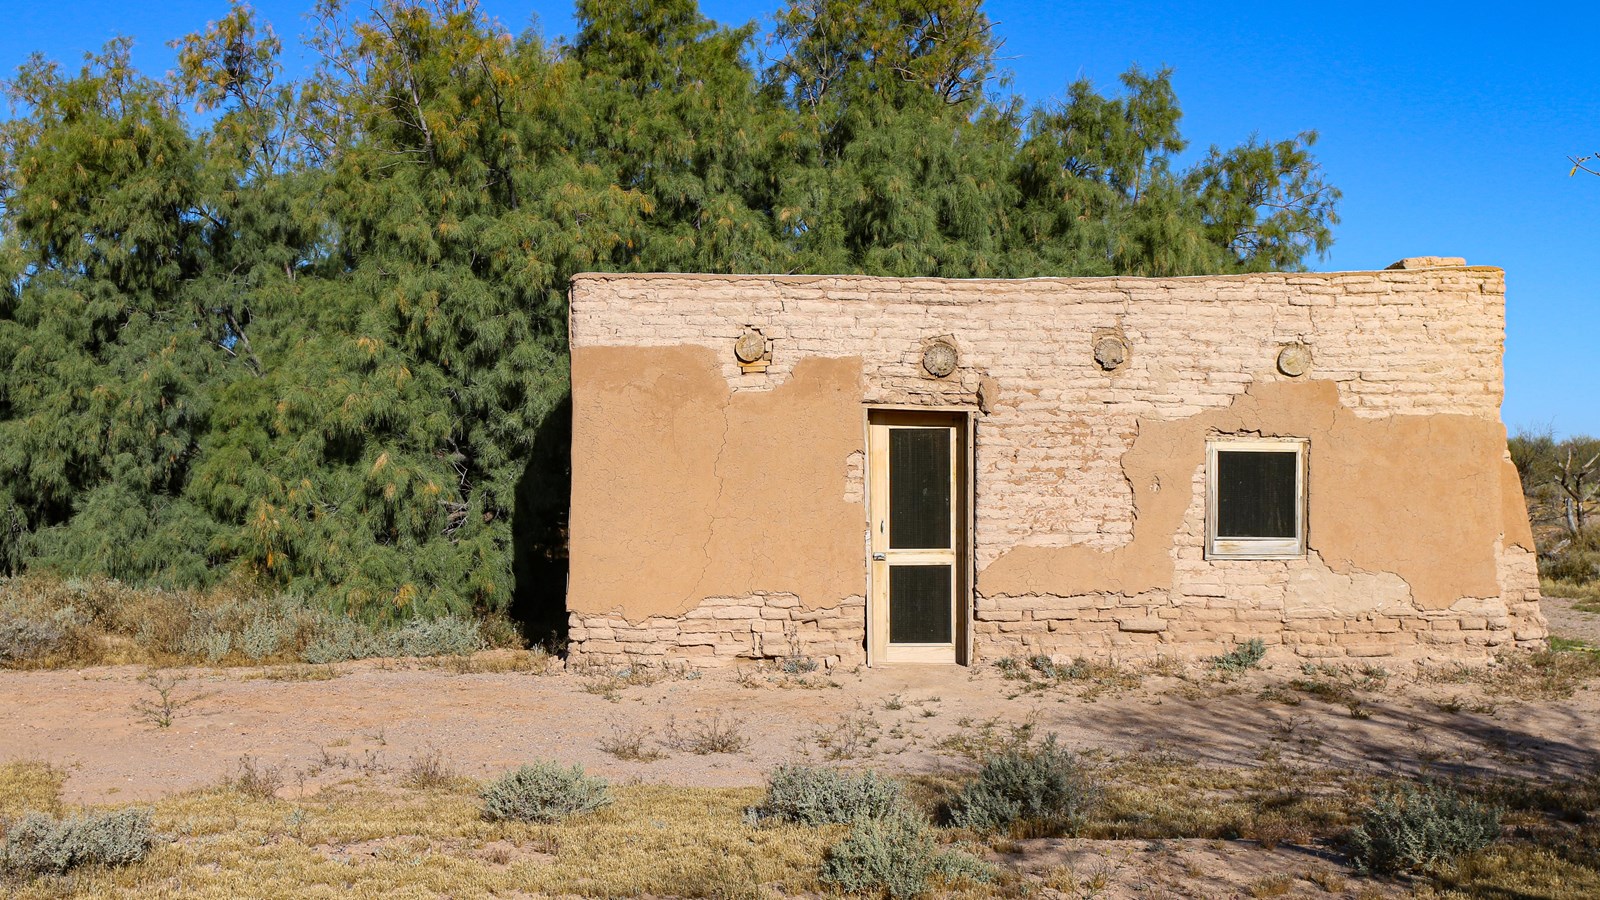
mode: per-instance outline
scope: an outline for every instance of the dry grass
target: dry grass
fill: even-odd
[[[591,897],[654,896],[757,897],[765,883],[788,894],[818,891],[815,872],[825,848],[843,834],[843,827],[821,828],[745,824],[742,809],[760,800],[760,789],[715,790],[654,786],[618,787],[614,806],[558,826],[483,822],[473,784],[450,791],[400,795],[372,787],[352,787],[290,804],[251,798],[232,791],[214,790],[171,797],[156,804],[156,827],[175,838],[141,864],[118,870],[86,871],[67,882],[38,883],[18,889],[17,898],[101,897],[118,893],[172,898],[453,896],[457,898],[539,894],[574,894]],[[17,803],[21,786],[36,792],[43,781],[39,766],[25,771],[0,766],[0,803]]]
[[[471,654],[421,658],[415,662],[422,668],[444,669],[457,674],[509,674],[522,673],[540,675],[556,671],[560,665],[560,659],[542,648],[527,649],[500,649]]]
[[[1068,662],[1056,662],[1047,656],[1041,655],[1027,658],[1006,657],[996,661],[996,667],[1006,678],[1020,683],[1020,693],[1064,689],[1081,699],[1092,700],[1101,696],[1140,688],[1147,674],[1169,675],[1182,671],[1181,664],[1164,657],[1145,665],[1129,666],[1113,661],[1108,662],[1078,658]]]
[[[397,791],[375,779],[358,780],[304,799],[288,800],[231,786],[175,795],[155,803],[157,829],[173,837],[143,863],[117,870],[86,870],[64,879],[15,886],[19,899],[157,895],[169,898],[450,896],[463,898],[516,895],[755,897],[822,893],[816,876],[826,848],[845,835],[845,826],[809,827],[747,821],[743,810],[761,801],[761,788],[705,789],[655,785],[613,787],[614,805],[556,825],[485,822],[475,782],[455,777],[433,783],[426,791]],[[1106,801],[1085,829],[1084,837],[1158,839],[1257,837],[1263,822],[1294,823],[1303,832],[1284,842],[1331,847],[1374,784],[1360,776],[1318,769],[1201,767],[1170,757],[1141,755],[1098,758],[1094,764],[1106,783]],[[1509,838],[1441,868],[1415,886],[1430,900],[1480,897],[1573,899],[1600,896],[1600,776],[1577,782],[1551,783],[1505,780],[1469,784],[1471,790],[1506,808]],[[63,771],[37,761],[0,765],[0,821],[32,808],[59,815]],[[1272,897],[1299,878],[1330,894],[1344,893],[1354,882],[1349,870],[1327,863],[1305,870],[1304,861],[1293,871],[1264,873],[1240,888],[1249,896]],[[1044,886],[1093,893],[1110,879],[1088,862],[1077,871],[1061,867],[1042,874]],[[961,784],[958,776],[911,779],[908,796],[929,809]],[[1008,874],[970,896],[1023,896],[1040,885]]]
[[[243,680],[264,680],[284,682],[311,682],[331,680],[343,674],[333,665],[293,664],[282,666],[271,666],[243,676]]]
[[[976,762],[995,755],[1027,746],[1036,736],[1037,726],[1031,718],[1020,722],[1004,723],[996,717],[978,723],[966,716],[956,721],[957,729],[936,744],[939,749],[962,756]]]
[[[618,668],[591,666],[569,669],[584,678],[583,691],[617,703],[621,698],[622,691],[628,688],[650,686],[669,680],[698,680],[701,676],[700,671],[687,666],[676,666],[668,664],[656,665],[642,663]]]
[[[24,760],[0,765],[0,824],[30,811],[36,811],[58,816],[63,811],[59,795],[68,774],[65,770],[42,761]]]
[[[39,624],[52,632],[54,638],[36,652],[6,661],[6,667],[24,669],[73,668],[94,665],[138,664],[159,667],[186,665],[240,666],[279,665],[305,662],[314,643],[330,638],[351,624],[326,610],[247,580],[233,580],[202,590],[170,590],[134,587],[109,578],[65,579],[44,573],[0,579],[0,615]],[[515,625],[503,616],[492,615],[474,621],[479,635],[489,646],[519,649],[523,646]],[[495,658],[480,663],[474,653],[445,662],[469,670],[501,671]],[[543,672],[537,652],[514,663]]]
[[[1425,670],[1423,677],[1437,684],[1475,684],[1490,696],[1504,696],[1524,701],[1555,700],[1571,697],[1584,683],[1600,677],[1600,651],[1584,648],[1576,649],[1505,653],[1489,666],[1449,666]]]
[[[804,753],[814,748],[826,759],[837,761],[860,759],[874,755],[881,738],[882,725],[876,720],[875,712],[858,703],[856,712],[840,717],[836,725],[819,729],[801,739],[800,748]]]
[[[1084,828],[1083,836],[1101,838],[1175,839],[1180,838],[1251,839],[1271,849],[1281,843],[1303,845],[1337,836],[1348,825],[1355,798],[1367,790],[1366,780],[1342,771],[1271,765],[1256,769],[1204,767],[1179,758],[1150,754],[1110,757],[1099,769],[1105,785],[1105,800]]]
[[[1541,591],[1545,596],[1568,598],[1577,601],[1573,608],[1587,612],[1600,613],[1600,579],[1582,582],[1560,579],[1541,578]]]

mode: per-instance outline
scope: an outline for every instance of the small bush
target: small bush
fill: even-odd
[[[304,661],[313,664],[327,664],[382,655],[382,649],[369,629],[353,621],[328,614],[321,616],[312,636],[301,655]]]
[[[995,872],[993,867],[964,853],[940,851],[926,822],[911,813],[901,810],[885,817],[856,819],[849,835],[827,850],[820,876],[821,880],[845,893],[886,896],[895,900],[919,897],[929,892],[935,878],[948,882],[993,880]]]
[[[0,666],[9,666],[23,663],[51,652],[63,638],[63,630],[52,622],[27,618],[5,617],[0,619]]]
[[[58,820],[37,812],[26,814],[9,829],[4,846],[4,867],[10,872],[25,876],[58,875],[84,865],[118,866],[139,862],[146,857],[159,838],[151,829],[151,810],[128,808],[106,813],[87,813]]]
[[[259,800],[273,800],[284,785],[284,779],[280,768],[265,764],[258,764],[251,756],[244,756],[239,759],[236,774],[225,779],[224,786],[231,791]]]
[[[928,891],[930,879],[936,874],[938,852],[932,834],[923,823],[908,814],[878,819],[862,819],[854,824],[849,835],[831,847],[826,854],[821,873],[821,880],[847,893],[880,894],[899,900],[921,896]]]
[[[1258,667],[1265,656],[1266,650],[1263,640],[1255,637],[1248,641],[1238,645],[1229,653],[1213,657],[1210,661],[1213,668],[1222,672],[1237,673]]]
[[[723,753],[738,753],[749,747],[750,739],[744,730],[745,722],[741,719],[723,719],[719,713],[714,713],[710,717],[696,722],[681,730],[675,718],[669,718],[664,743],[673,750],[700,755]]]
[[[485,803],[483,816],[490,821],[510,820],[545,823],[556,822],[571,815],[593,811],[611,803],[607,781],[585,776],[581,767],[576,765],[568,769],[549,762],[541,762],[530,766],[525,765],[486,785],[479,794]]]
[[[783,673],[789,675],[803,675],[816,671],[819,667],[818,661],[808,656],[790,656],[783,659],[779,666]]]
[[[1001,831],[1022,824],[1039,833],[1069,833],[1080,827],[1089,811],[1099,800],[1101,792],[1074,754],[1058,747],[1053,734],[1038,746],[1016,748],[989,758],[974,781],[966,785],[950,803],[950,817],[954,824],[987,833]]]
[[[422,754],[411,757],[399,781],[402,786],[417,790],[436,790],[454,787],[461,779],[459,773],[445,758],[443,751],[429,745]]]
[[[388,655],[410,657],[423,657],[470,654],[485,647],[478,622],[456,617],[444,617],[436,619],[414,619],[385,635]]]
[[[275,655],[293,635],[295,630],[292,624],[284,620],[262,615],[254,618],[245,628],[240,637],[239,649],[250,660],[258,662]]]
[[[651,744],[653,729],[642,725],[631,727],[615,724],[612,736],[599,742],[600,749],[623,761],[652,762],[666,757],[667,753]]]
[[[1447,786],[1426,784],[1421,787],[1407,786],[1381,794],[1359,812],[1359,822],[1349,835],[1351,860],[1362,870],[1386,874],[1419,869],[1486,846],[1500,834],[1499,810],[1465,797]]]
[[[768,779],[767,793],[762,805],[752,810],[757,818],[778,820],[806,825],[843,824],[859,819],[887,817],[904,808],[905,798],[899,782],[872,772],[852,773],[830,768],[782,765],[772,771]]]

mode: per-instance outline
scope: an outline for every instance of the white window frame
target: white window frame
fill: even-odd
[[[1206,559],[1249,560],[1294,559],[1306,556],[1307,508],[1307,455],[1309,442],[1305,439],[1222,439],[1207,441],[1207,484]],[[1296,453],[1296,536],[1291,538],[1218,537],[1216,532],[1218,520],[1218,452],[1288,452]]]

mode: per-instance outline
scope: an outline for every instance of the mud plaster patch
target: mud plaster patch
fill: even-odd
[[[1145,420],[1121,462],[1128,485],[1189,484],[1203,465],[1207,435],[1246,434],[1308,438],[1308,543],[1332,574],[1390,573],[1408,586],[1419,608],[1444,610],[1463,597],[1497,596],[1501,593],[1494,549],[1501,538],[1521,546],[1527,527],[1519,483],[1505,476],[1505,428],[1496,421],[1453,415],[1362,418],[1340,402],[1337,384],[1326,381],[1256,383],[1227,408],[1176,420]],[[1001,555],[979,573],[977,589],[985,596],[1048,594],[1068,596],[1108,591],[1126,596],[1174,587],[1173,546],[1193,495],[1184,491],[1131,490],[1136,517],[1130,541],[1107,552],[1084,546],[1019,546]]]

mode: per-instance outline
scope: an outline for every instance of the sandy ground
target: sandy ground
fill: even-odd
[[[839,759],[843,764],[910,772],[944,771],[971,764],[950,742],[1027,723],[1077,749],[1175,754],[1205,764],[1253,766],[1272,758],[1357,770],[1394,771],[1440,770],[1556,776],[1592,772],[1600,761],[1600,689],[1590,685],[1564,700],[1516,701],[1470,684],[1437,684],[1397,670],[1382,688],[1360,693],[1362,719],[1342,705],[1283,689],[1301,673],[1295,661],[1270,661],[1267,669],[1220,681],[1197,664],[1182,676],[1146,675],[1139,687],[1086,697],[1073,685],[1031,691],[992,668],[903,667],[787,676],[772,671],[710,672],[603,692],[603,678],[578,672],[465,674],[416,662],[370,661],[340,665],[324,680],[277,680],[319,669],[167,669],[179,681],[170,693],[178,703],[170,727],[157,727],[137,707],[159,699],[139,667],[115,667],[70,671],[0,673],[0,760],[38,759],[70,768],[64,799],[74,804],[144,799],[219,781],[248,757],[287,775],[290,791],[310,791],[354,774],[396,773],[434,751],[459,774],[482,777],[540,758],[576,763],[613,779],[714,786],[759,784],[769,768],[782,761]],[[749,740],[742,752],[701,755],[665,746],[673,734],[692,735],[715,721]],[[650,762],[623,762],[602,747],[630,730],[666,756]]]
[[[624,684],[599,672],[462,674],[459,662],[374,660],[336,666],[163,670],[173,705],[169,727],[154,724],[159,694],[142,667],[114,667],[52,672],[0,672],[0,761],[36,758],[69,769],[63,798],[73,805],[141,800],[215,783],[237,772],[243,759],[285,775],[284,797],[304,796],[352,778],[398,781],[417,760],[434,756],[455,773],[482,778],[539,758],[574,763],[615,780],[712,786],[757,785],[779,761],[809,761],[913,773],[958,770],[974,765],[962,748],[1030,723],[1035,733],[1056,732],[1068,747],[1098,753],[1156,752],[1209,765],[1252,767],[1275,761],[1362,771],[1566,776],[1590,773],[1600,764],[1600,681],[1583,685],[1569,698],[1519,701],[1478,682],[1439,681],[1407,667],[1356,690],[1357,717],[1346,700],[1324,702],[1289,683],[1305,676],[1297,660],[1271,659],[1263,670],[1221,679],[1201,663],[1101,691],[1077,681],[1032,688],[994,668],[907,667],[786,675],[770,668],[674,675],[646,684]],[[1015,840],[992,856],[1039,886],[1043,897],[1386,897],[1406,894],[1406,885],[1359,878],[1324,850],[1283,844],[1269,851],[1248,841]],[[1545,604],[1554,634],[1600,644],[1600,618],[1554,598]],[[747,741],[737,752],[698,754],[672,742],[702,732],[713,723]],[[663,756],[651,761],[624,761],[606,749],[624,735]],[[490,654],[475,658],[476,668],[496,668],[510,657]]]
[[[1565,598],[1545,597],[1541,603],[1541,608],[1548,621],[1550,631],[1552,635],[1581,640],[1593,646],[1600,647],[1600,614],[1577,610],[1572,607],[1577,601]]]

